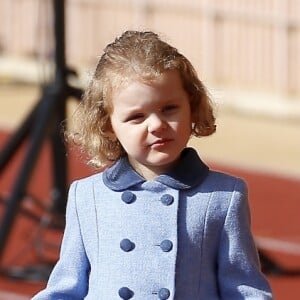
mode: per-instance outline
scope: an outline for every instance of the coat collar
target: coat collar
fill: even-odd
[[[191,148],[187,148],[182,151],[181,158],[177,164],[170,172],[158,176],[154,180],[175,189],[187,189],[200,184],[207,175],[209,169],[202,161],[195,150]],[[127,189],[135,185],[140,184],[146,181],[143,177],[138,174],[131,166],[127,157],[122,157],[112,166],[104,171],[103,176],[104,184],[113,190],[118,191]]]

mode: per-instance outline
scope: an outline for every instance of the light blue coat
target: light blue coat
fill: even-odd
[[[64,300],[73,299],[106,300],[129,299],[146,300],[154,299],[205,300],[273,299],[268,283],[260,270],[257,252],[250,228],[250,219],[246,185],[242,180],[225,174],[209,170],[192,148],[184,149],[179,165],[168,174],[161,175],[152,181],[146,181],[131,168],[126,157],[122,158],[106,171],[75,182],[70,186],[65,229],[60,258],[50,277],[47,287],[32,299],[37,300]]]

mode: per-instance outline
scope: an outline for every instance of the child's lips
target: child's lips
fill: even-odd
[[[151,147],[154,148],[162,147],[166,145],[172,141],[172,139],[159,139],[150,144]]]

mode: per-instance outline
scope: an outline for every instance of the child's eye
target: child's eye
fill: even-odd
[[[162,112],[169,113],[176,111],[178,109],[178,105],[169,105],[165,106],[162,110]]]
[[[144,117],[145,116],[141,113],[136,113],[138,114],[134,114],[128,117],[125,121],[127,122],[134,121],[132,122],[137,122],[141,121]]]

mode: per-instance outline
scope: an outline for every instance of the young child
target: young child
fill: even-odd
[[[215,131],[215,120],[209,96],[191,64],[183,55],[152,32],[127,31],[106,47],[84,96],[77,113],[77,127],[70,136],[89,154],[91,164],[99,168],[107,167],[104,171],[72,183],[69,193],[65,229],[60,258],[51,274],[46,288],[35,296],[33,300],[86,299],[94,300],[135,299],[139,300],[152,299],[205,300],[272,299],[270,287],[260,269],[257,252],[250,228],[250,219],[246,186],[243,180],[225,174],[210,170],[200,158],[194,149],[186,147],[191,135],[199,137],[212,135]]]

